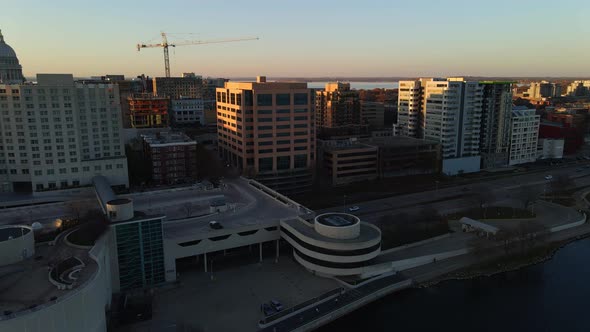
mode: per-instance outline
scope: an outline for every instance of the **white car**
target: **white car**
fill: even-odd
[[[360,207],[358,206],[353,206],[348,208],[349,212],[354,212],[360,210]]]
[[[552,180],[553,179],[552,175],[546,175],[545,178],[545,180]]]

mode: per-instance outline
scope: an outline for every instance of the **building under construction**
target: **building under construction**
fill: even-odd
[[[168,116],[169,99],[165,97],[161,97],[150,93],[143,93],[139,94],[135,94],[129,97],[128,98],[131,128],[160,128],[169,126],[169,114]]]

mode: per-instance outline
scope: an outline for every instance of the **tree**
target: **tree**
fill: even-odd
[[[471,197],[475,200],[479,207],[484,219],[486,218],[487,207],[494,202],[496,198],[495,195],[489,186],[485,185],[479,185],[472,189],[474,195]]]
[[[515,197],[518,200],[523,204],[523,208],[526,209],[533,203],[537,200],[539,196],[539,192],[531,186],[521,186],[517,191]]]
[[[193,207],[192,203],[188,202],[185,202],[182,207],[183,209],[186,213],[186,218],[188,218],[190,217],[192,212],[193,212]]]
[[[506,255],[508,255],[510,251],[512,242],[514,241],[516,235],[514,231],[512,230],[506,229],[502,229],[496,234],[496,238],[498,241],[502,241],[505,254]]]
[[[567,174],[561,174],[557,176],[550,183],[551,190],[553,193],[569,189],[573,187],[574,183],[570,176]]]

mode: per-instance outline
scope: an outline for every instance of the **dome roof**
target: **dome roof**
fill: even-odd
[[[4,38],[0,29],[0,57],[10,57],[15,58],[17,57],[15,51],[9,45],[5,43]]]

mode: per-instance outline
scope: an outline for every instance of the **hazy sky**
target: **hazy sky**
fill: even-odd
[[[78,76],[113,74],[162,76],[164,72],[162,48],[144,49],[139,53],[134,46],[139,42],[158,42],[160,30],[171,33],[196,33],[169,36],[171,41],[259,36],[259,41],[177,47],[170,50],[172,75],[190,71],[203,75],[231,77],[263,75],[274,76],[421,76],[472,75],[499,76],[590,76],[590,0],[423,0],[419,1],[377,0],[302,0],[296,1],[262,0],[239,1],[219,0],[200,1],[146,0],[141,1],[127,0],[72,1],[54,0],[2,0],[0,7],[0,26],[7,42],[15,49],[27,76],[42,72],[73,73]]]

